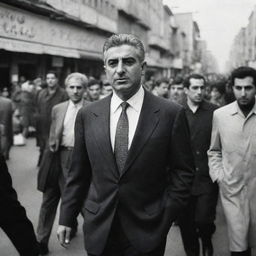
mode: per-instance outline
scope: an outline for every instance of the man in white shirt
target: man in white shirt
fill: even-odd
[[[76,116],[79,110],[84,106],[88,104],[83,98],[83,94],[87,85],[88,81],[87,77],[85,75],[78,73],[72,73],[65,79],[66,91],[70,99],[53,107],[49,141],[49,151],[50,155],[55,154],[55,158],[51,161],[57,161],[59,163],[54,163],[54,174],[48,169],[41,168],[39,174],[38,187],[43,193],[43,199],[40,211],[38,228],[37,232],[40,245],[40,252],[43,256],[48,253],[48,243],[55,217],[58,204],[62,194],[69,169],[74,145],[74,128]],[[73,228],[72,235],[75,235],[77,224],[76,219],[72,227]],[[50,161],[45,155],[42,161],[42,167],[45,161]],[[56,178],[56,182],[52,181]]]
[[[171,225],[187,201],[194,173],[189,134],[184,109],[180,106],[153,95],[143,89],[141,82],[146,67],[144,46],[138,38],[132,35],[124,34],[116,34],[106,40],[103,48],[105,69],[107,77],[113,89],[113,94],[79,111],[76,121],[75,136],[75,144],[71,167],[64,192],[61,208],[60,223],[58,230],[58,236],[61,244],[66,247],[69,243],[72,224],[83,204],[85,245],[88,255],[104,255],[119,256],[123,255],[144,256],[160,256],[164,255],[167,234]]]

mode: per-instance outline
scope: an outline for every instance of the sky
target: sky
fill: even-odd
[[[245,27],[248,23],[249,17],[253,10],[254,6],[256,6],[256,0],[163,0],[163,3],[169,6],[173,13],[188,12],[193,12],[194,20],[198,23],[200,30],[201,38],[207,41],[208,48],[217,59],[220,71],[224,72],[226,62],[229,58],[229,54],[232,43],[235,36],[239,31],[241,27]]]

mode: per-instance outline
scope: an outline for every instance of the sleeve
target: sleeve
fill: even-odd
[[[91,179],[91,168],[87,151],[84,134],[85,132],[84,121],[82,109],[80,109],[77,115],[75,125],[75,142],[73,154],[72,159],[71,167],[69,171],[63,195],[61,206],[60,215],[60,219],[59,223],[62,225],[71,227],[75,219],[81,210],[82,206],[87,194],[89,187]]]
[[[54,152],[56,149],[56,140],[55,136],[56,124],[56,113],[55,108],[53,108],[51,114],[51,123],[49,135],[49,146],[51,150],[54,149],[55,149]]]
[[[177,115],[174,122],[171,139],[170,164],[171,168],[170,173],[170,180],[168,189],[168,193],[170,200],[170,204],[175,208],[173,208],[177,215],[179,209],[183,208],[186,205],[190,195],[195,172],[194,161],[190,141],[190,136],[188,124],[184,109],[182,108]]]
[[[222,180],[224,176],[223,166],[222,161],[221,140],[218,122],[218,118],[217,117],[216,112],[214,112],[213,119],[212,130],[210,147],[207,153],[209,153],[208,154],[209,174],[213,182],[218,181],[218,182]]]

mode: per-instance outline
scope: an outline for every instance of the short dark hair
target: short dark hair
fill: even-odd
[[[184,79],[183,83],[184,87],[189,88],[190,84],[190,79],[200,79],[201,81],[201,78],[204,82],[205,85],[206,81],[206,80],[204,76],[196,73],[194,73],[189,75]]]
[[[57,79],[58,77],[58,75],[56,71],[54,70],[49,70],[46,72],[46,76],[49,74],[54,74]]]
[[[245,66],[241,66],[234,70],[231,74],[231,86],[235,86],[234,85],[235,78],[239,78],[242,79],[248,77],[252,77],[253,79],[253,83],[255,87],[256,85],[256,70],[250,67]]]
[[[98,85],[101,87],[102,84],[101,81],[97,80],[93,78],[91,79],[90,79],[87,86],[90,87],[97,84]]]
[[[226,86],[227,82],[225,81],[217,81],[219,82],[214,82],[210,85],[211,91],[213,88],[217,88],[216,89],[221,95],[225,94],[226,90]]]
[[[141,62],[144,61],[145,57],[145,51],[144,46],[142,42],[139,38],[134,35],[130,34],[114,34],[106,40],[103,47],[103,55],[109,49],[113,47],[116,47],[124,45],[128,45],[132,46],[138,50],[138,55],[139,59]]]
[[[176,76],[173,80],[171,84],[172,85],[183,84],[183,78],[180,76]]]
[[[169,86],[169,79],[164,77],[163,78],[157,79],[155,82],[155,86],[157,86],[157,87],[161,85],[161,83],[167,83]]]

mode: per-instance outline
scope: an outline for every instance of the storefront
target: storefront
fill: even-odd
[[[102,47],[106,36],[67,23],[55,20],[4,4],[0,4],[0,74],[1,80],[0,87],[10,86],[12,82],[17,82],[22,75],[29,79],[33,79],[38,76],[45,77],[45,72],[49,69],[55,69],[58,73],[62,82],[67,74],[74,71],[79,71],[91,76],[100,76],[103,70],[102,57]]]

